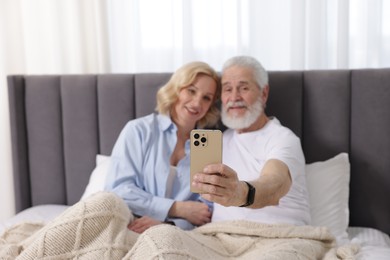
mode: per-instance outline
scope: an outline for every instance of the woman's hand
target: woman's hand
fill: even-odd
[[[146,230],[152,226],[159,225],[157,224],[162,224],[162,222],[147,216],[141,216],[143,217],[137,218],[128,225],[128,229],[129,229],[137,233],[142,233]]]
[[[194,225],[197,226],[203,225],[210,222],[212,214],[209,210],[208,205],[202,202],[192,201],[176,201],[172,206],[169,212],[169,217],[173,217],[186,219],[188,221]]]

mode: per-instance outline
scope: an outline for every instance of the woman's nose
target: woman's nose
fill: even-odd
[[[193,105],[198,107],[201,106],[202,98],[199,96],[195,97],[194,97],[192,101]]]

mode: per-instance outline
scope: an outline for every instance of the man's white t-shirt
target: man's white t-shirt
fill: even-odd
[[[300,225],[305,225],[310,224],[310,214],[308,192],[306,184],[305,169],[305,161],[299,138],[289,129],[281,125],[278,119],[272,117],[264,127],[257,131],[240,134],[231,129],[225,131],[223,137],[223,163],[230,167],[236,171],[240,180],[250,181],[258,178],[266,161],[270,159],[277,159],[282,161],[288,166],[292,180],[292,185],[289,192],[279,201],[279,205],[275,206],[269,206],[259,209],[254,209],[238,207],[225,207],[219,204],[215,203],[212,221],[216,221],[240,219],[272,224],[281,223]]]

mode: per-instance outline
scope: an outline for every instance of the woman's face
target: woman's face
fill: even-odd
[[[200,74],[196,77],[194,82],[188,86],[181,89],[179,93],[178,99],[174,105],[172,116],[173,121],[180,126],[188,128],[194,128],[197,121],[203,118],[209,109],[213,102],[216,92],[217,88],[217,84],[213,78],[207,75]]]

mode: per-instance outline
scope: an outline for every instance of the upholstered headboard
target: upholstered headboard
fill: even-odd
[[[109,155],[120,130],[128,120],[151,113],[155,107],[155,94],[158,88],[169,79],[171,73],[144,73],[140,74],[70,75],[36,75],[32,76],[16,75],[8,76],[11,120],[14,175],[16,205],[17,211],[39,204],[73,204],[79,200],[88,182],[89,176],[95,165],[95,155],[99,153]],[[350,225],[373,227],[390,234],[390,204],[387,200],[390,196],[390,97],[390,69],[364,69],[360,70],[290,71],[270,71],[270,95],[267,107],[267,114],[277,116],[283,124],[291,128],[301,139],[307,163],[328,159],[341,152],[348,152],[351,165],[350,202]]]

